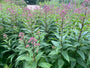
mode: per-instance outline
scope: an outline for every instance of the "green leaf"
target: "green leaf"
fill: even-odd
[[[59,45],[59,42],[53,41],[51,41],[53,45],[59,48],[63,48]]]
[[[82,67],[87,68],[86,64],[81,58],[77,58],[77,63],[81,65]]]
[[[58,62],[58,68],[62,68],[64,64],[64,61],[61,59],[59,59]]]
[[[10,62],[12,62],[16,54],[13,54],[9,56],[8,59],[10,59]]]
[[[7,64],[6,65],[5,63],[4,68],[9,68]]]
[[[82,26],[81,23],[79,23],[79,27],[81,30]]]
[[[85,35],[89,32],[87,31],[86,31],[81,34],[84,35]]]
[[[24,68],[37,68],[37,63],[35,62],[26,62],[25,60],[23,67]]]
[[[37,68],[37,64],[38,63],[34,62],[33,63],[32,62],[30,66],[32,66],[28,68]]]
[[[75,68],[76,62],[77,61],[71,61],[71,68]]]
[[[88,59],[90,62],[90,52],[88,55]]]
[[[58,36],[60,35],[56,33],[55,36],[59,39],[62,37]]]
[[[43,68],[51,68],[52,65],[48,63],[44,62],[40,62],[42,63],[39,63],[39,66]]]
[[[32,57],[27,55],[28,54],[24,54],[22,55],[21,55],[17,57],[15,66],[17,66],[18,65],[20,61],[25,61],[32,62],[33,61]]]
[[[63,48],[67,48],[73,46],[70,44],[65,44],[64,43]]]
[[[85,56],[83,52],[79,50],[76,52],[81,56],[83,60],[85,60]]]
[[[38,61],[41,57],[42,57],[43,53],[42,51],[41,53],[40,53],[35,57],[36,61],[37,63]]]
[[[59,49],[58,48],[54,50],[49,53],[49,55],[57,55],[59,53]]]
[[[65,59],[69,62],[69,58],[68,53],[67,51],[62,51],[62,54]]]

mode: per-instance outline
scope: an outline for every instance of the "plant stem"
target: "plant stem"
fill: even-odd
[[[35,53],[34,44],[33,46],[33,56],[35,62]]]
[[[61,52],[63,48],[63,40],[62,42],[63,38],[63,19],[62,17],[61,29],[61,45],[62,47]]]
[[[80,33],[78,37],[78,43],[79,43],[81,36],[83,30],[85,18],[86,18],[86,14],[87,10],[85,10],[85,15],[84,13],[85,17],[83,19],[82,27],[81,28]],[[78,46],[77,45],[76,52],[78,50]]]
[[[47,18],[47,13],[45,13],[45,27],[46,27],[45,31],[47,32],[47,20],[46,22]]]
[[[83,19],[82,27],[81,28],[80,35],[78,37],[78,43],[80,40],[81,36],[84,25],[85,18],[86,18],[86,14],[87,10],[85,10],[85,16]]]

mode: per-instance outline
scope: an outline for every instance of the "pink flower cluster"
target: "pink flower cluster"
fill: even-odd
[[[11,2],[11,0],[3,0],[6,2]]]
[[[7,9],[8,13],[10,13],[11,16],[16,14],[17,12],[13,9],[9,8]]]
[[[28,42],[29,44],[32,40],[32,44],[33,42],[37,42],[37,41],[34,37],[31,37]]]
[[[35,45],[33,46],[39,46],[41,44],[37,43],[36,44],[37,40],[33,37],[31,37],[28,42],[28,43],[32,42],[31,43]]]
[[[0,26],[0,30],[1,29],[4,27]]]
[[[67,4],[62,4],[62,6],[65,10],[69,10],[71,6],[69,2],[68,6]]]
[[[0,10],[2,10],[3,5],[1,3],[0,6]]]
[[[90,0],[85,0],[85,2],[90,2]]]
[[[29,46],[30,45],[26,45],[27,49]]]
[[[64,18],[64,16],[68,13],[64,10],[60,10],[62,11],[58,14],[63,18]]]
[[[85,6],[86,2],[89,3],[90,1],[90,0],[84,0],[84,2],[80,5]]]
[[[24,33],[22,32],[19,33],[20,40],[23,40],[24,38]]]
[[[46,5],[44,5],[44,9],[43,9],[45,13],[47,13],[51,10],[50,6]]]
[[[58,12],[59,14],[60,8],[60,7],[58,7],[55,9],[57,14]]]
[[[76,13],[80,14],[82,12],[82,8],[76,8],[74,11],[74,13]]]
[[[32,14],[30,10],[30,8],[29,10],[26,6],[23,11],[23,12],[22,16],[26,18],[27,20],[31,20],[29,19],[32,18],[33,15]]]
[[[6,38],[7,36],[7,34],[3,34],[3,37]]]

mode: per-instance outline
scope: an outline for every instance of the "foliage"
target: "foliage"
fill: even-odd
[[[14,4],[6,3],[8,4],[0,4],[0,68],[41,68],[89,68],[90,66],[90,10],[87,5],[86,7],[85,5],[87,2],[86,0],[83,4],[83,6],[79,7],[78,7],[74,4],[63,4],[65,3],[60,4],[60,7],[57,7],[53,5],[44,5],[44,8],[42,9],[37,9],[32,11],[25,7],[26,8],[21,8],[18,6],[17,6]],[[74,7],[71,7],[72,6]]]

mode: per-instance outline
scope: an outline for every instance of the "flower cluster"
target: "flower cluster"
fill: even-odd
[[[23,16],[24,17],[29,21],[33,16],[30,10],[30,8],[29,10],[26,6],[23,11],[22,17]]]
[[[37,43],[37,40],[33,37],[31,37],[28,42],[29,43],[33,44],[35,46],[39,46],[41,44]],[[26,47],[29,47],[29,44],[27,44]]]
[[[3,34],[3,38],[7,38],[7,34]]]
[[[16,14],[17,13],[14,9],[8,8],[7,10],[10,14],[11,16]]]
[[[85,2],[90,2],[90,0],[85,0]]]
[[[1,3],[0,6],[0,10],[2,10],[3,5]]]
[[[62,8],[66,9],[64,10],[69,10],[71,5],[70,6],[70,2],[69,4],[62,4]]]
[[[20,40],[23,40],[24,38],[24,33],[22,32],[19,33]]]
[[[51,10],[50,6],[46,5],[44,5],[44,9],[43,9],[45,13],[47,13]]]
[[[32,44],[33,42],[37,42],[37,41],[34,37],[31,37],[28,42],[29,44],[32,40]]]
[[[0,30],[1,29],[4,27],[0,26]]]
[[[64,10],[60,10],[62,11],[58,14],[63,18],[64,18],[64,16],[68,13]]]
[[[37,40],[33,37],[31,37],[28,42],[28,43],[32,42],[30,43],[35,45],[36,46],[41,44],[37,43],[36,44]]]
[[[83,9],[81,6],[80,8],[76,8],[74,11],[74,13],[78,13],[78,14],[82,13],[82,9]]]
[[[11,4],[12,0],[3,0],[6,2],[10,2]]]

